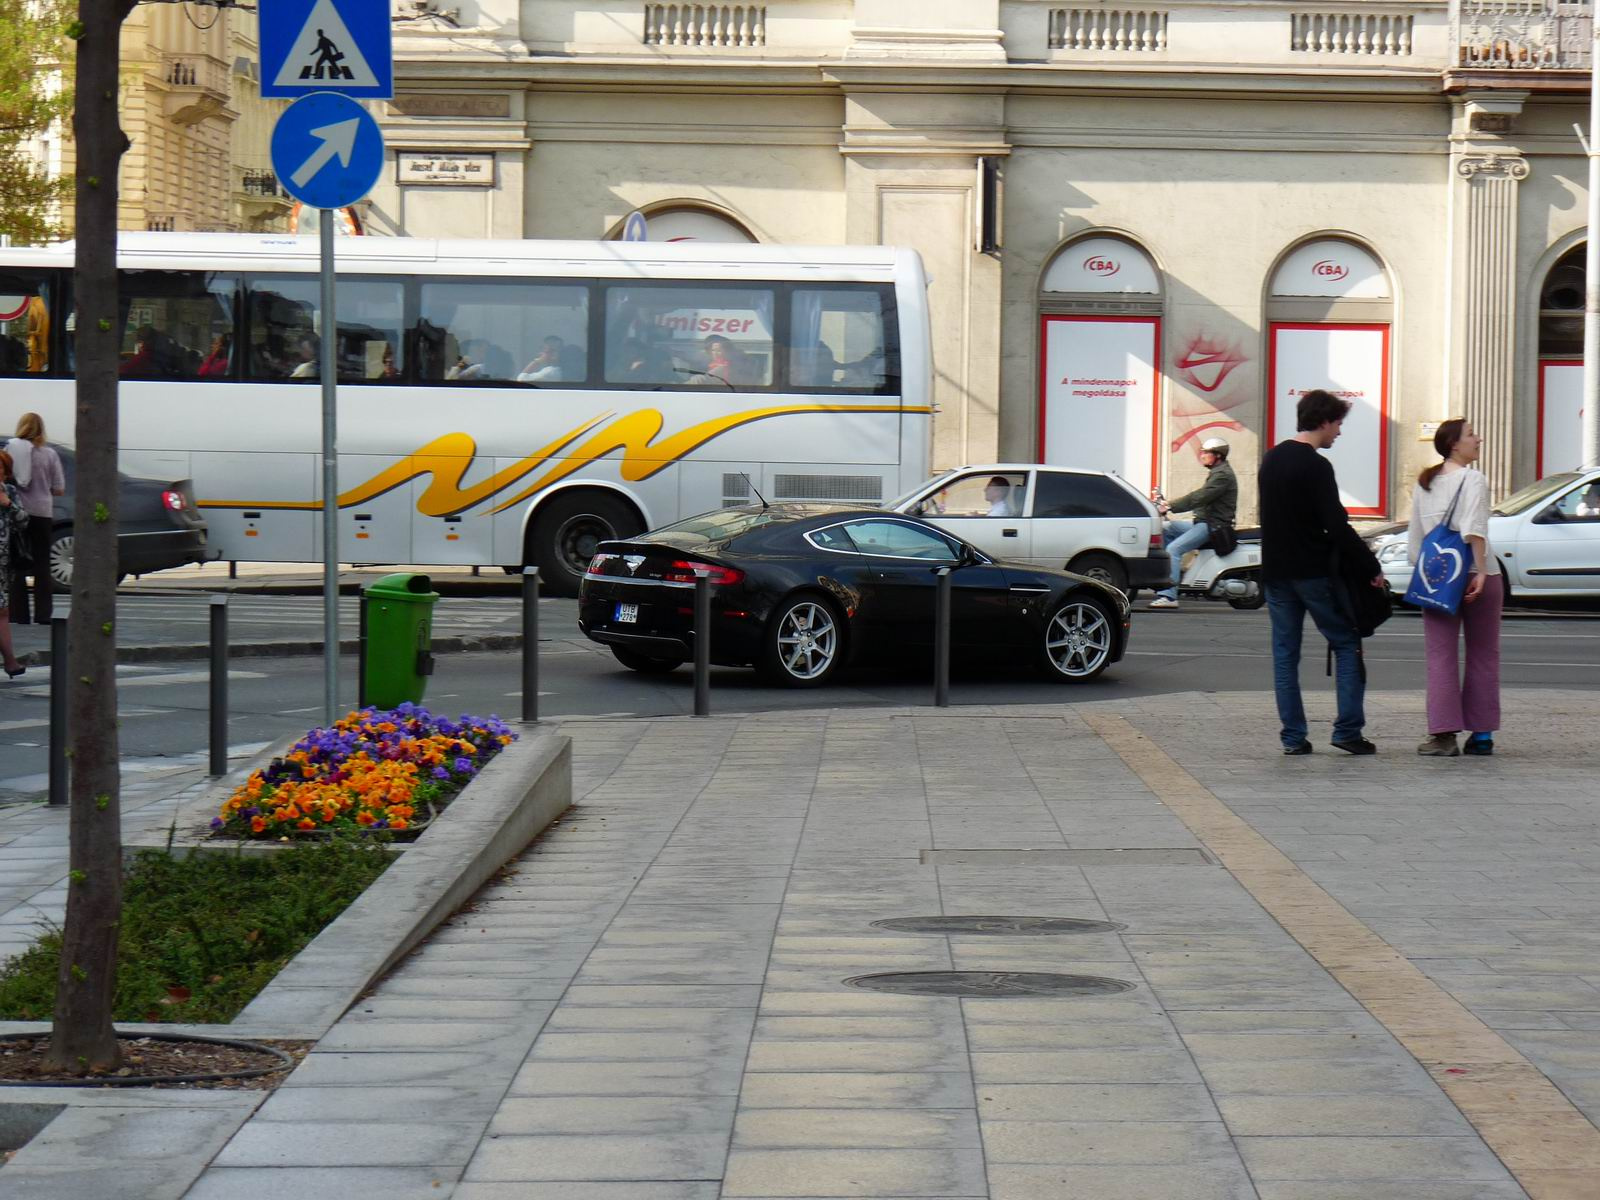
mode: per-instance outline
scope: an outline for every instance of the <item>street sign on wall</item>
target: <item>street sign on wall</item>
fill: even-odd
[[[303,97],[291,104],[280,116],[274,128],[271,143],[272,165],[280,183],[293,197],[312,209],[339,209],[365,198],[379,177],[385,156],[381,131],[375,119],[356,101],[332,92]]]
[[[265,97],[297,97],[319,92],[334,92],[353,97],[388,99],[394,97],[390,0],[260,0],[261,95]]]

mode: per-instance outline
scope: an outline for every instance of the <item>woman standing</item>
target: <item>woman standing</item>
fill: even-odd
[[[31,457],[31,472],[20,490],[22,506],[30,519],[25,533],[16,533],[18,539],[25,537],[34,582],[32,622],[49,625],[53,608],[53,588],[49,568],[54,498],[64,494],[65,478],[59,454],[47,442],[42,417],[30,411],[19,418],[14,441],[29,445]],[[5,588],[15,601],[16,623],[30,624],[29,596],[25,576],[30,572],[23,555],[14,551],[10,556],[9,577]],[[13,476],[8,468],[8,482]]]
[[[1409,534],[1411,561],[1416,563],[1423,537],[1440,523],[1455,504],[1450,526],[1463,536],[1472,552],[1471,575],[1462,605],[1455,615],[1425,610],[1423,620],[1426,655],[1428,738],[1417,747],[1422,756],[1492,755],[1494,733],[1500,722],[1499,669],[1500,626],[1505,592],[1500,568],[1488,543],[1489,497],[1487,479],[1472,465],[1479,457],[1482,439],[1462,417],[1442,422],[1432,440],[1443,461],[1422,471],[1414,491]],[[1465,674],[1460,668],[1458,644],[1465,639]],[[1471,731],[1465,745],[1458,748],[1456,733]]]
[[[24,673],[25,668],[18,663],[13,650],[9,613],[9,599],[8,590],[12,582],[11,560],[16,543],[20,540],[29,521],[28,515],[22,505],[18,487],[11,481],[12,460],[9,454],[0,449],[0,655],[3,659],[6,675],[13,678]]]

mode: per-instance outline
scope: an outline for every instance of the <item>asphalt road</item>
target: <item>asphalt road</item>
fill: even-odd
[[[1187,603],[1178,612],[1136,612],[1130,654],[1099,680],[1082,686],[1046,683],[1027,670],[967,670],[952,680],[952,703],[1046,703],[1077,695],[1114,699],[1184,691],[1263,690],[1271,686],[1266,612],[1240,612],[1219,604]],[[666,677],[642,677],[619,667],[607,650],[587,641],[576,630],[574,601],[545,600],[541,607],[541,717],[688,714],[693,706],[692,672],[686,667]],[[185,761],[204,762],[208,735],[206,664],[202,661],[126,665],[119,668],[120,740],[126,770],[136,773]],[[310,656],[236,658],[230,669],[230,744],[236,753],[306,729],[322,720],[322,661]],[[1508,620],[1503,631],[1503,681],[1506,687],[1600,688],[1600,622],[1584,614],[1520,617]],[[791,690],[766,686],[752,671],[717,668],[712,673],[713,710],[724,712],[931,703],[931,674],[917,671],[855,671],[824,689]],[[38,669],[0,688],[0,803],[40,795],[46,788],[48,673]],[[520,656],[515,652],[439,655],[427,700],[445,710],[516,716],[520,711]],[[310,596],[235,597],[234,640],[318,636],[321,598]],[[1415,614],[1401,613],[1366,644],[1371,686],[1377,690],[1421,686],[1421,622]],[[124,601],[121,639],[203,640],[203,598],[136,596]],[[444,600],[435,623],[438,632],[516,632],[520,602],[509,596]],[[1303,678],[1307,693],[1332,689],[1322,670],[1322,641],[1308,628]],[[341,669],[346,700],[354,703],[354,659],[347,656]]]

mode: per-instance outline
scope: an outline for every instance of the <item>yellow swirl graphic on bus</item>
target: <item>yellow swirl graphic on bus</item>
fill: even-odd
[[[622,451],[618,474],[627,482],[644,481],[721,434],[742,425],[776,416],[845,413],[929,413],[929,407],[803,404],[749,410],[708,420],[656,441],[666,421],[660,410],[642,409],[621,416],[609,411],[575,426],[540,449],[476,485],[462,486],[478,451],[473,437],[461,431],[442,435],[357,486],[339,495],[339,508],[360,505],[425,475],[431,480],[417,502],[417,511],[430,518],[456,515],[496,497],[544,467],[549,468],[509,498],[496,503],[489,513],[504,512],[553,484],[588,467],[612,451]],[[317,501],[255,501],[202,499],[200,507],[222,509],[317,510],[322,506]],[[585,434],[592,435],[568,453],[559,453]]]

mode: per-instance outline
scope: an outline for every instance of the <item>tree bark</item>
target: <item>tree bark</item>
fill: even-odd
[[[132,7],[131,0],[79,0],[73,129],[77,147],[75,258],[76,456],[73,587],[69,626],[70,864],[68,897],[49,1058],[51,1066],[85,1072],[115,1070],[120,1057],[111,1015],[116,983],[116,955],[122,896],[119,761],[115,677],[118,480],[118,356],[121,337],[116,271],[118,161],[129,145],[118,121],[118,69],[120,26]]]

